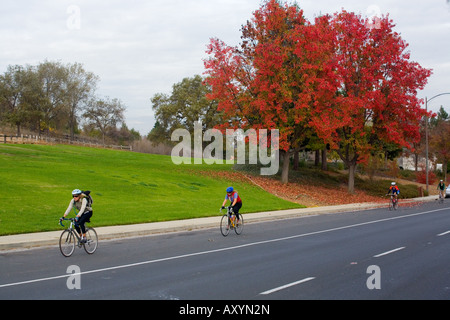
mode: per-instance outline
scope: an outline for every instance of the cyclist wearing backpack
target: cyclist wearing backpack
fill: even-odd
[[[76,189],[72,191],[73,200],[72,198],[67,209],[64,214],[64,218],[69,214],[71,210],[77,208],[78,212],[76,216],[76,220],[75,227],[77,231],[81,236],[81,242],[84,243],[86,242],[86,234],[85,223],[89,221],[93,214],[92,207],[92,199],[87,191],[87,195],[80,190]]]

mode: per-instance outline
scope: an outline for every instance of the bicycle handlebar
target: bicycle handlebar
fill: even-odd
[[[229,212],[231,208],[231,213],[234,213],[232,209],[232,206],[227,207],[223,208],[228,210],[226,211]],[[222,207],[220,210],[221,214],[222,212]]]
[[[70,221],[74,222],[77,220],[74,218],[65,218],[63,217],[59,219],[59,224],[63,227],[65,227],[63,223],[61,222],[64,221]]]

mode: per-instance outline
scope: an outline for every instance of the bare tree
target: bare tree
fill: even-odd
[[[94,93],[99,77],[92,73],[85,71],[82,65],[78,63],[73,64],[68,66],[67,89],[67,102],[69,106],[69,125],[71,138],[73,141],[76,124],[76,115],[81,109],[83,104],[88,103],[89,99]]]
[[[110,99],[108,96],[104,99],[97,100],[92,98],[88,103],[83,115],[87,120],[87,125],[99,130],[102,135],[104,145],[105,143],[105,138],[109,129],[113,128],[116,129],[118,124],[124,122],[124,112],[126,108],[118,98]]]
[[[25,96],[27,92],[28,73],[26,68],[18,65],[13,66],[9,66],[6,72],[2,75],[0,75],[0,121],[16,126],[17,131],[17,135],[21,135],[21,127],[27,119],[27,115],[26,100]]]
[[[37,74],[40,81],[40,95],[44,98],[39,105],[38,115],[39,129],[44,129],[48,135],[52,123],[67,106],[66,100],[67,90],[66,82],[67,84],[68,71],[66,67],[59,62],[53,62],[45,61],[37,66]]]

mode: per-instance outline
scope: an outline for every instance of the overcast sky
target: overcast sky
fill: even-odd
[[[35,65],[46,60],[68,63],[80,62],[86,69],[100,77],[97,95],[120,99],[127,106],[126,121],[129,128],[134,128],[145,136],[155,124],[150,99],[156,93],[171,93],[172,85],[182,80],[204,72],[203,61],[206,57],[205,50],[210,38],[216,37],[231,45],[240,44],[240,26],[253,17],[252,13],[261,6],[262,0],[110,0],[106,1],[84,0],[2,0],[0,15],[0,73],[4,73],[8,65]],[[411,59],[420,63],[424,67],[434,69],[426,89],[419,93],[421,98],[429,98],[444,92],[450,92],[450,5],[447,0],[315,0],[309,1],[297,0],[309,21],[319,14],[332,13],[345,9],[370,17],[388,14],[396,25],[395,29],[410,46]],[[429,105],[429,109],[437,111],[442,104],[450,114],[450,95],[435,98]]]

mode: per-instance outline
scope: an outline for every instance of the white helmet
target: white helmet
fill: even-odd
[[[78,189],[76,189],[72,191],[72,195],[81,195],[82,191]]]
[[[394,182],[392,182],[391,185],[394,186],[397,184]]]

